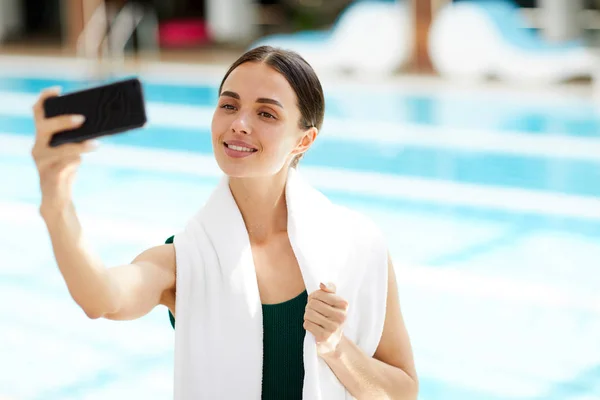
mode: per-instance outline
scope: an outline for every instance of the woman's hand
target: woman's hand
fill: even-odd
[[[88,141],[81,143],[64,144],[56,147],[49,147],[50,138],[56,133],[77,128],[83,124],[84,120],[83,116],[77,115],[66,115],[49,118],[45,117],[43,107],[44,100],[59,95],[59,88],[53,88],[43,90],[33,108],[36,133],[34,146],[31,153],[38,170],[42,195],[42,209],[58,209],[63,208],[71,202],[71,190],[73,181],[81,161],[82,154],[93,150],[96,146],[95,141]]]
[[[309,295],[304,318],[304,328],[315,336],[317,344],[317,351],[320,357],[326,356],[335,352],[343,336],[343,325],[346,319],[348,307],[347,301],[335,294],[336,290],[335,285],[331,284],[327,285],[320,283],[320,289],[314,292]]]

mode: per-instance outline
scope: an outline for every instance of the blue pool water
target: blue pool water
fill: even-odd
[[[414,123],[451,128],[476,128],[501,132],[518,132],[539,135],[550,133],[589,137],[600,137],[600,116],[594,112],[594,106],[583,101],[574,101],[569,106],[557,105],[540,105],[527,99],[493,97],[491,94],[484,97],[467,97],[457,94],[437,97],[423,94],[406,95],[394,90],[366,89],[349,90],[327,93],[326,97],[328,117],[335,117],[377,121],[387,121],[401,123]],[[188,105],[212,106],[215,102],[219,81],[213,86],[188,86],[146,82],[144,86],[144,94],[149,101]],[[39,78],[5,79],[0,82],[0,91],[12,91],[35,94],[46,87],[61,86],[65,92],[86,87],[93,83],[79,80],[74,80]]]
[[[413,344],[421,382],[421,400],[576,400],[600,398],[600,274],[597,267],[600,256],[600,159],[575,154],[565,157],[507,151],[488,151],[472,146],[433,146],[427,143],[384,143],[376,139],[385,132],[366,132],[359,139],[347,140],[341,132],[324,132],[301,164],[316,176],[334,171],[343,172],[338,181],[323,183],[322,190],[335,201],[352,207],[370,216],[384,230],[396,265],[403,311]],[[142,319],[129,322],[89,321],[73,303],[58,273],[44,227],[38,215],[39,193],[35,171],[29,155],[33,126],[31,118],[9,106],[16,96],[35,95],[42,88],[59,84],[67,91],[85,86],[81,81],[39,77],[0,77],[0,252],[0,355],[0,394],[20,399],[171,399],[173,335],[165,309],[160,307]],[[108,266],[128,262],[143,249],[160,243],[176,231],[201,205],[217,181],[217,177],[194,169],[212,155],[208,130],[154,124],[132,133],[102,139],[103,146],[82,166],[75,189],[75,199],[88,239]],[[478,132],[533,138],[535,143],[548,147],[548,137],[599,141],[600,117],[585,100],[552,104],[486,94],[464,95],[420,93],[405,94],[397,89],[337,88],[328,92],[328,118],[387,123],[398,136],[418,126],[443,134],[448,130],[463,130],[467,139]],[[206,108],[214,107],[216,87],[146,82],[144,87],[149,103]],[[520,204],[539,197],[539,209],[524,210]],[[377,191],[360,190],[372,186],[380,176],[386,183],[375,183]],[[173,160],[182,155],[181,168]]]

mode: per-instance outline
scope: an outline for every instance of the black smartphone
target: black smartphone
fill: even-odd
[[[85,116],[86,120],[81,126],[75,129],[60,132],[53,135],[49,143],[52,148],[67,143],[80,142],[98,137],[120,133],[145,126],[147,121],[142,84],[137,78],[133,78],[49,98],[43,104],[44,111],[47,118],[69,114],[76,114]]]

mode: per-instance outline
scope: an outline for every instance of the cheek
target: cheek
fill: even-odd
[[[284,153],[289,151],[292,145],[290,138],[290,133],[280,127],[263,127],[260,132],[259,136],[259,140],[264,148],[265,152],[276,154]]]
[[[219,137],[225,133],[228,126],[227,118],[220,114],[218,110],[213,114],[211,125],[211,132],[213,141],[217,140]]]
[[[217,122],[218,124],[217,118],[216,111],[213,115],[211,122],[211,132],[213,139],[214,139],[216,132]]]

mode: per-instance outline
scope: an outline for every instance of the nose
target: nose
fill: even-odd
[[[248,119],[246,115],[242,113],[239,113],[238,115],[232,123],[231,128],[234,133],[238,133],[242,134],[247,135],[251,133],[250,124],[248,123]]]

